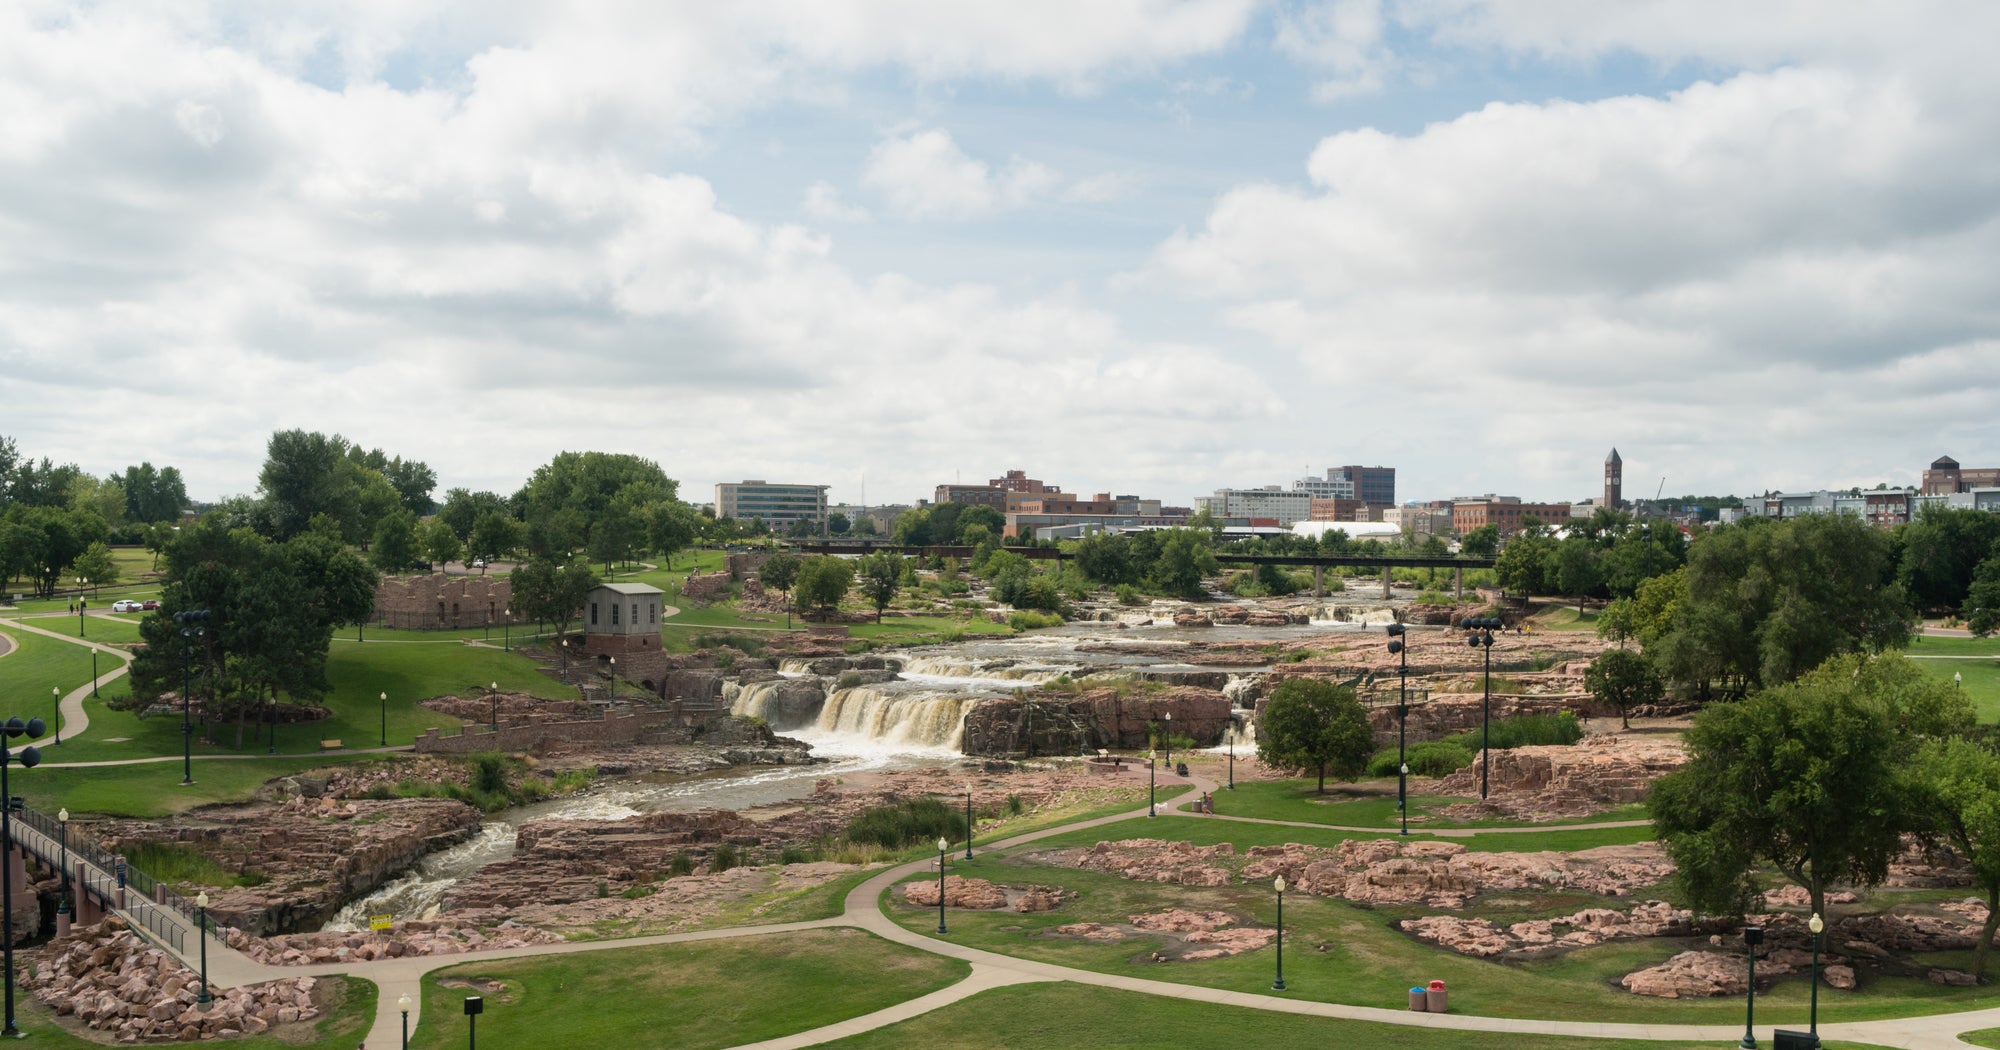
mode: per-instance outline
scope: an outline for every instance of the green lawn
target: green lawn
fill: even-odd
[[[833,929],[724,941],[692,943],[458,965],[427,976],[421,1021],[409,1044],[418,1050],[443,1050],[464,1045],[468,1029],[461,1004],[466,995],[482,995],[486,1006],[476,1025],[481,1042],[491,1046],[674,1047],[683,1050],[733,1046],[791,1034],[871,1012],[955,983],[971,971],[968,964],[905,948],[857,930]]]
[[[1344,785],[1330,785],[1326,796],[1316,794],[1316,779],[1275,781],[1244,781],[1233,792],[1226,789],[1214,793],[1218,814],[1356,827],[1397,828],[1399,824],[1393,780],[1368,782],[1366,793],[1356,792]],[[1412,828],[1473,828],[1515,825],[1516,821],[1501,819],[1462,822],[1431,816],[1431,810],[1477,800],[1412,793],[1409,800]],[[1553,822],[1548,826],[1646,818],[1643,805],[1632,805],[1594,816]],[[1430,782],[1412,779],[1412,788]]]
[[[1992,656],[2000,659],[2000,635],[1986,637],[1926,636],[1920,635],[1912,638],[1907,654],[1913,656]]]
[[[1705,938],[1654,938],[1600,945],[1541,960],[1500,963],[1456,955],[1411,939],[1393,926],[1396,921],[1433,910],[1416,907],[1359,907],[1337,900],[1289,893],[1284,903],[1286,942],[1284,961],[1289,998],[1394,1009],[1406,1006],[1405,989],[1433,979],[1447,982],[1455,1012],[1518,1018],[1599,1018],[1638,1023],[1721,1024],[1743,1016],[1741,999],[1666,1001],[1630,995],[1617,986],[1620,977],[1707,942]],[[1134,915],[1173,908],[1230,911],[1243,923],[1270,926],[1275,920],[1275,894],[1264,882],[1200,888],[1128,880],[1096,872],[1036,866],[996,854],[973,861],[953,860],[954,873],[1018,884],[1060,885],[1076,895],[1053,912],[1028,914],[960,910],[947,913],[948,940],[955,944],[1099,972],[1240,992],[1267,993],[1274,974],[1277,953],[1270,949],[1196,962],[1155,962],[1154,953],[1169,945],[1165,938],[1142,935],[1111,943],[1055,936],[1054,927],[1084,921],[1125,924]],[[1858,1020],[2000,1005],[2000,989],[1943,989],[1921,980],[1868,977],[1858,991],[1820,995],[1821,1020]],[[1519,891],[1495,897],[1497,903],[1468,913],[1505,923],[1532,915],[1563,914],[1586,907],[1627,906],[1631,903],[1563,889],[1546,895]],[[1810,990],[1802,973],[1759,993],[1759,1018],[1767,1023],[1803,1024]],[[930,935],[937,924],[936,909],[910,906],[893,886],[883,897],[884,913],[913,932]]]
[[[352,1050],[372,1027],[377,999],[377,987],[371,982],[360,978],[334,977],[321,980],[338,982],[339,1003],[310,1026],[314,1036],[308,1041],[297,1041],[272,1034],[213,1042],[207,1045],[225,1045],[235,1050]],[[88,1039],[74,1034],[57,1021],[53,1013],[30,995],[23,994],[16,997],[19,1028],[24,1036],[33,1040],[29,1045],[67,1050],[100,1050],[110,1044],[100,1032],[97,1039]]]
[[[1912,648],[1910,652],[1916,665],[1932,676],[1950,682],[1957,674],[1961,679],[1959,685],[1973,704],[1979,721],[1986,723],[2000,722],[2000,658],[1990,660],[1968,659],[1928,659],[1937,653]]]
[[[112,815],[154,819],[212,803],[242,801],[271,778],[329,765],[373,760],[371,756],[283,756],[245,759],[196,758],[193,763],[194,785],[181,787],[182,762],[168,761],[115,766],[61,767],[46,764],[30,770],[15,769],[10,775],[10,787],[32,807],[51,814],[64,807],[79,815]],[[49,763],[61,761],[52,748],[42,749]]]
[[[8,624],[0,628],[19,648],[0,660],[0,681],[6,682],[6,693],[11,709],[3,713],[7,716],[40,717],[53,726],[55,699],[50,690],[59,689],[63,695],[91,681],[92,653],[87,647],[35,634]],[[121,664],[115,656],[100,655],[97,660],[100,673],[110,672]]]

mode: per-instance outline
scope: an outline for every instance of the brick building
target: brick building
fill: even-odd
[[[1967,492],[1977,488],[1989,488],[2000,487],[2000,468],[1963,468],[1950,456],[1942,456],[1931,464],[1922,474],[1920,494],[1928,496]]]
[[[1539,521],[1548,526],[1566,525],[1571,517],[1571,505],[1567,503],[1524,503],[1517,497],[1500,497],[1489,494],[1479,498],[1463,498],[1452,501],[1452,532],[1462,536],[1487,524],[1495,524],[1502,535],[1509,535],[1520,530],[1528,521]]]

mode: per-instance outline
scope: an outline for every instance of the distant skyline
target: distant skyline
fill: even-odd
[[[836,501],[902,504],[1018,466],[1077,493],[1130,492],[1182,505],[1217,488],[1280,484],[1345,463],[1396,466],[1400,499],[1497,493],[1551,501],[1600,493],[1605,452],[1624,453],[1626,498],[1672,495],[1911,484],[1936,456],[2000,465],[2000,127],[1997,5],[1978,2],[1351,0],[1020,0],[1006,5],[878,2],[274,5],[228,0],[111,5],[23,0],[0,15],[0,427],[23,451],[105,474],[143,460],[180,466],[196,499],[251,492],[271,432],[300,426],[431,463],[447,487],[510,491],[561,449],[631,452],[657,460],[694,502],[744,478],[828,484]]]

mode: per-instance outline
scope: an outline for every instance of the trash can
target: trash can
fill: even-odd
[[[1820,1044],[1818,1037],[1810,1032],[1778,1029],[1773,1032],[1773,1050],[1819,1050]]]
[[[1416,1012],[1424,1012],[1428,1010],[1427,997],[1427,990],[1422,986],[1412,986],[1409,991],[1409,1010]]]
[[[1428,1011],[1442,1013],[1447,1012],[1447,990],[1444,982],[1440,980],[1432,980],[1426,990],[1426,1007]]]

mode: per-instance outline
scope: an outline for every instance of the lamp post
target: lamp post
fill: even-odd
[[[1151,750],[1147,752],[1149,775],[1149,818],[1156,817],[1156,777],[1155,752]]]
[[[966,843],[965,860],[973,860],[973,833],[974,829],[973,806],[973,790],[969,784],[966,793]]]
[[[562,680],[567,684],[569,680],[567,673],[567,662],[568,640],[565,636],[564,638],[559,639],[559,646],[561,662],[561,670]]]
[[[79,589],[78,610],[79,620],[79,638],[86,637],[85,628],[85,614],[87,610],[87,599],[81,593],[81,588],[87,581],[80,577],[78,581]]]
[[[498,698],[497,687],[497,681],[489,682],[489,698],[491,703],[490,724],[491,730],[497,733],[498,726],[497,721]]]
[[[23,768],[32,768],[40,762],[40,751],[32,745],[24,746],[17,755],[9,752],[8,740],[24,735],[31,739],[40,737],[46,729],[41,719],[35,718],[25,722],[13,716],[0,729],[5,738],[0,740],[0,858],[4,858],[10,868],[13,848],[11,825],[12,803],[11,789],[7,782],[7,771],[17,760]],[[0,975],[0,982],[5,984],[5,1023],[0,1035],[9,1038],[21,1038],[15,1015],[15,984],[12,884],[11,871],[0,875],[0,931],[0,954],[4,954],[4,975]]]
[[[1398,746],[1399,760],[1399,776],[1398,811],[1403,814],[1403,827],[1402,834],[1407,835],[1407,776],[1408,768],[1406,760],[1407,684],[1407,645],[1403,637],[1406,631],[1405,624],[1392,623],[1386,626],[1386,633],[1389,637],[1388,652],[1399,656]]]
[[[1953,677],[1955,690],[1962,690],[1962,673],[1955,671]]]
[[[93,698],[97,698],[99,694],[98,651],[94,646],[92,649],[93,675],[92,686],[92,694]]]
[[[193,728],[191,717],[191,663],[197,643],[205,633],[205,624],[211,614],[206,610],[193,610],[174,613],[173,620],[181,625],[179,632],[182,640],[183,669],[184,673],[183,704],[184,770],[182,786],[194,784],[191,772],[191,743]]]
[[[1481,777],[1481,799],[1486,799],[1488,795],[1490,763],[1491,648],[1494,641],[1493,631],[1504,626],[1503,621],[1496,617],[1466,618],[1461,624],[1468,630],[1467,644],[1476,649],[1483,648],[1485,655],[1485,671],[1483,683]]]
[[[203,890],[196,899],[200,946],[200,988],[196,1002],[198,1006],[204,1006],[211,1002],[206,975],[206,951],[207,945],[206,910],[210,902],[207,894]]]
[[[503,608],[503,652],[511,652],[511,607]]]
[[[1274,990],[1284,991],[1286,987],[1282,972],[1282,951],[1283,929],[1282,904],[1286,885],[1284,877],[1280,875],[1273,881],[1277,896],[1276,976],[1272,986]]]
[[[464,1012],[468,1021],[468,1050],[476,1050],[476,1017],[483,1012],[483,996],[473,996],[464,998]]]
[[[948,842],[942,835],[937,842],[939,853],[939,918],[936,932],[940,935],[948,933],[945,920],[945,870]]]
[[[1818,973],[1822,934],[1826,925],[1821,916],[1815,911],[1810,917],[1808,925],[1813,935],[1813,956],[1811,973],[1810,1020],[1810,1030],[1814,1044],[1818,1045],[1817,1026],[1817,1005]]]
[[[413,1004],[411,997],[406,993],[399,997],[397,1003],[401,1016],[401,1050],[408,1050],[409,1014]]]
[[[378,698],[380,702],[381,720],[380,746],[387,747],[386,734],[386,690],[379,693]]]
[[[1757,1046],[1753,1033],[1755,988],[1754,983],[1756,946],[1763,940],[1764,928],[1757,926],[1746,926],[1743,931],[1748,957],[1748,970],[1749,980],[1747,988],[1746,1013],[1746,1026],[1744,1035],[1739,1044],[1740,1050],[1754,1050]]]
[[[58,812],[59,835],[61,850],[61,892],[57,911],[59,915],[68,915],[72,913],[70,890],[70,875],[67,851],[67,843],[69,815],[65,806]]]
[[[60,730],[60,722],[61,718],[60,707],[60,687],[52,687],[52,696],[53,718],[51,723],[54,735],[53,744],[61,745]],[[93,658],[95,653],[93,649]]]
[[[1172,765],[1171,750],[1171,732],[1172,712],[1165,712],[1165,728],[1163,733],[1165,753],[1165,761],[1170,769]]]
[[[1229,770],[1228,789],[1234,791],[1234,777],[1233,773],[1234,763],[1234,740],[1236,732],[1233,713],[1232,713],[1228,739],[1229,757]]]

